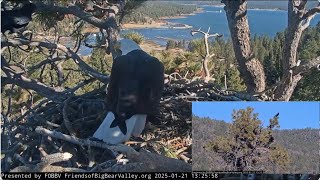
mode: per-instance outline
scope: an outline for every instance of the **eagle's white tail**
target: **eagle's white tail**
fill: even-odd
[[[108,112],[108,114],[94,134],[93,137],[100,139],[107,143],[112,144],[117,144],[122,143],[129,140],[131,136],[131,135],[138,136],[140,135],[145,126],[146,119],[146,115],[142,114],[137,114],[132,116],[130,119],[126,120],[127,132],[126,136],[122,133],[118,126],[111,128],[110,127],[111,124],[115,118],[113,113],[112,112]]]
[[[134,114],[135,121],[135,125],[133,129],[132,134],[133,136],[138,137],[140,136],[142,132],[145,127],[146,119],[147,115],[143,114],[136,114],[135,116]]]

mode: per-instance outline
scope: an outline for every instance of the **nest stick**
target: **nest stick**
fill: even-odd
[[[51,131],[42,127],[38,126],[35,130],[35,132],[36,132],[43,135],[52,137],[67,141],[71,143],[83,146],[87,146],[96,147],[104,149],[109,149],[113,151],[117,151],[125,154],[130,157],[131,156],[136,156],[140,154],[132,148],[127,146],[123,144],[113,145],[107,145],[109,144],[99,142],[91,141],[87,139],[82,139],[72,136],[67,135],[60,132],[55,131]]]
[[[74,129],[73,129],[69,119],[67,115],[67,104],[70,102],[71,98],[68,98],[68,99],[64,101],[63,112],[62,111],[63,115],[64,125],[65,125],[71,136],[72,135],[74,136],[75,134]]]

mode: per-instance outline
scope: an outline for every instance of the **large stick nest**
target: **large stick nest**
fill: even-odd
[[[115,146],[94,145],[85,139],[92,136],[107,114],[105,98],[105,88],[100,89],[80,96],[74,96],[70,97],[62,103],[51,102],[47,101],[35,107],[18,119],[11,120],[6,117],[2,116],[2,132],[1,130],[2,144],[2,171],[119,171],[191,171],[192,155],[191,157],[192,139],[191,101],[236,100],[240,98],[234,92],[220,91],[214,84],[206,83],[201,80],[174,79],[166,84],[160,104],[160,111],[158,116],[156,116],[158,123],[148,124],[141,138],[132,139],[123,146],[119,147]],[[140,155],[135,154],[133,152],[140,152]]]

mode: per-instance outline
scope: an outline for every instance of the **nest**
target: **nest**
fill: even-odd
[[[192,155],[191,156],[192,144],[192,113],[191,107],[192,101],[237,100],[239,99],[232,93],[220,90],[212,83],[206,83],[200,80],[175,79],[166,84],[160,104],[160,112],[155,118],[158,123],[153,124],[148,123],[145,130],[140,138],[132,138],[122,146],[109,146],[93,142],[86,141],[87,138],[91,137],[102,122],[107,113],[104,88],[83,95],[70,97],[62,103],[52,102],[46,100],[28,111],[27,113],[15,120],[10,120],[3,116],[2,117],[3,128],[1,133],[2,139],[2,171],[119,171],[149,171],[145,169],[138,170],[130,168],[133,163],[141,161],[149,161],[153,159],[159,163],[159,159],[164,156],[169,158],[163,160],[171,163],[171,159],[180,160],[173,162],[178,164],[175,169],[171,167],[171,170],[191,171]],[[150,152],[155,155],[149,158],[149,154],[138,159],[133,156],[134,152]],[[154,168],[149,170],[161,170],[161,168]],[[147,165],[141,168],[151,167]],[[170,168],[170,166],[164,165],[165,167]],[[168,170],[163,167],[163,171]],[[116,151],[120,149],[121,153]],[[131,147],[128,151],[127,147]]]

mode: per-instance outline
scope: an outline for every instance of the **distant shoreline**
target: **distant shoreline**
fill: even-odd
[[[278,9],[280,8],[268,9],[255,8],[251,8],[247,10],[251,10],[264,11],[286,11],[288,10]]]
[[[203,8],[197,8],[197,10],[192,13],[188,14],[184,14],[173,16],[168,16],[160,17],[159,20],[155,20],[155,21],[149,24],[144,24],[138,23],[140,24],[134,23],[125,23],[121,25],[122,29],[128,30],[131,29],[139,29],[156,28],[175,29],[188,29],[193,27],[186,24],[176,23],[169,22],[165,20],[173,19],[186,18],[187,16],[196,15],[196,14],[204,12]],[[177,25],[179,26],[176,26]]]
[[[254,10],[269,11],[286,11],[288,10],[277,8],[265,8],[267,9],[261,8],[248,8],[248,10]],[[224,7],[224,5],[201,5],[203,6],[218,7]]]
[[[158,22],[154,22],[150,24],[144,24],[128,23],[122,24],[121,27],[123,29],[137,29],[152,28],[165,28],[163,27],[167,24],[166,23],[165,21],[156,21]]]
[[[201,8],[197,8],[197,10],[192,13],[187,14],[183,14],[174,16],[166,16],[158,18],[161,20],[172,19],[186,18],[188,16],[192,15],[196,15],[196,14],[204,12],[204,9],[200,7]]]

